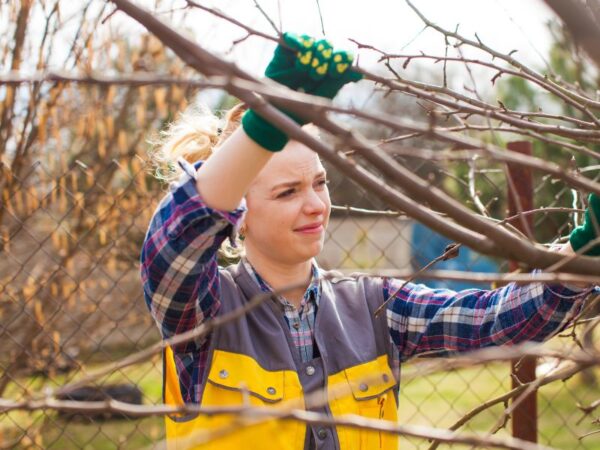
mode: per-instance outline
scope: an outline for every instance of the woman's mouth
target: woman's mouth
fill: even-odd
[[[322,221],[317,223],[314,223],[310,224],[294,229],[294,231],[299,232],[305,234],[317,234],[323,232],[324,229]]]

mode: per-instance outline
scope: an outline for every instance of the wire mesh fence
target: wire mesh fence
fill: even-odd
[[[2,299],[2,339],[0,387],[4,398],[21,399],[49,388],[57,388],[94,370],[116,361],[159,340],[159,334],[145,306],[140,282],[138,254],[148,222],[164,191],[151,182],[148,168],[140,157],[114,160],[95,172],[80,161],[58,163],[52,168],[36,161],[19,177],[4,169],[3,176],[10,182],[3,192],[2,256],[0,263]],[[419,255],[435,242],[431,234],[419,234],[415,221],[392,215],[375,199],[342,181],[336,184],[336,174],[332,173],[331,193],[334,204],[345,206],[334,210],[319,264],[324,268],[361,269],[392,269],[409,273],[418,268]],[[137,418],[121,413],[74,413],[40,409],[32,411],[20,410],[0,413],[0,434],[4,447],[29,448],[130,448],[161,447],[164,434],[162,417]],[[400,422],[448,428],[479,407],[510,391],[510,366],[505,363],[495,363],[413,379],[401,384]],[[579,438],[592,430],[592,417],[584,415],[580,406],[591,405],[598,397],[597,370],[592,369],[564,382],[552,383],[538,391],[539,413],[537,418],[540,442],[559,448],[599,448],[598,437]],[[75,400],[98,400],[112,397],[123,401],[148,405],[162,403],[162,363],[159,353],[141,363],[121,369],[64,397]],[[507,405],[501,401],[469,419],[462,429],[490,433]],[[557,220],[555,214],[543,214],[535,220],[535,230],[546,234],[546,224],[564,235],[563,221]],[[456,270],[472,270],[480,265],[483,257],[472,252]],[[427,448],[431,443],[403,437],[402,448]],[[556,197],[555,206],[572,203],[572,192],[563,188]],[[505,187],[495,182],[489,198],[506,199]],[[574,346],[572,338],[566,337],[549,341],[549,347]],[[558,361],[539,360],[538,373],[550,370]],[[346,208],[349,188],[360,210]],[[476,173],[476,183],[486,183],[490,172]],[[492,271],[501,270],[502,262],[486,261]],[[543,179],[538,186],[538,194],[549,180]],[[510,431],[503,427],[498,433],[509,435]],[[441,164],[440,173],[449,170]],[[440,239],[441,252],[446,240]]]

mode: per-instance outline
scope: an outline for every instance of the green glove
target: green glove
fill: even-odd
[[[574,250],[577,251],[593,240],[597,239],[600,235],[598,231],[600,228],[600,197],[593,193],[589,197],[589,205],[585,212],[584,223],[580,226],[575,228],[570,235],[569,240]],[[591,256],[600,256],[600,243],[598,243],[583,253],[586,255]]]
[[[265,76],[294,90],[332,99],[344,84],[359,80],[364,76],[350,69],[354,55],[345,51],[333,51],[331,44],[326,39],[318,40],[306,35],[298,35],[294,33],[283,33],[283,40],[292,50],[279,44],[275,50],[274,55],[265,72]],[[272,151],[280,151],[288,141],[288,137],[281,131],[250,109],[242,116],[242,126],[249,137],[266,149]],[[301,125],[307,122],[291,113],[282,109],[281,110]]]

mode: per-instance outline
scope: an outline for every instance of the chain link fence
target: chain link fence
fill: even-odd
[[[4,166],[1,216],[2,256],[0,260],[2,335],[0,357],[0,397],[19,400],[48,388],[56,388],[158,341],[160,336],[145,306],[139,274],[139,251],[151,216],[165,189],[153,181],[142,157],[124,155],[94,169],[78,160],[68,162],[58,154],[53,164],[35,162],[17,177]],[[341,206],[358,206],[363,210],[338,208],[333,212],[324,251],[318,260],[323,268],[416,270],[434,240],[409,218],[391,215],[380,202],[330,169],[332,203]],[[161,447],[164,436],[162,417],[138,419],[114,413],[82,414],[40,410],[0,412],[0,440],[4,448],[88,448],[92,449]],[[510,365],[496,363],[419,378],[401,384],[400,423],[448,428],[472,410],[510,390]],[[590,370],[564,382],[552,383],[538,391],[539,413],[537,418],[540,442],[558,448],[600,449],[599,437],[579,438],[594,429],[591,416],[584,416],[579,406],[589,405],[600,397],[596,370]],[[99,400],[107,396],[148,405],[161,403],[162,362],[159,354],[141,363],[117,371],[65,398]],[[489,209],[502,217],[506,195],[501,167],[485,166],[471,174]],[[468,192],[469,175],[448,177],[462,170],[449,163],[426,165],[432,180],[450,190],[452,183]],[[569,214],[538,214],[533,222],[536,235],[568,234]],[[489,433],[507,405],[502,401],[470,419],[461,429]],[[453,268],[468,271],[480,266],[482,259],[494,270],[507,270],[503,261],[492,261],[467,250],[469,256]],[[550,206],[573,205],[573,191],[559,187]],[[428,448],[430,443],[402,437],[402,448]],[[540,197],[554,180],[543,178],[536,180],[536,196]],[[574,346],[572,338],[564,337],[546,343],[549,347]],[[551,369],[557,361],[538,361],[538,374]],[[503,427],[498,433],[507,435],[511,432]],[[414,165],[418,173],[419,162],[403,162]]]

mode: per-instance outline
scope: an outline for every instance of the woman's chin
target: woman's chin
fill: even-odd
[[[323,249],[323,242],[321,241],[311,246],[311,250],[308,257],[309,259],[315,257],[316,257],[320,254]]]
[[[302,246],[297,253],[297,260],[302,262],[307,261],[313,258],[318,256],[321,252],[323,248],[323,242],[315,242],[315,243],[307,245]]]

